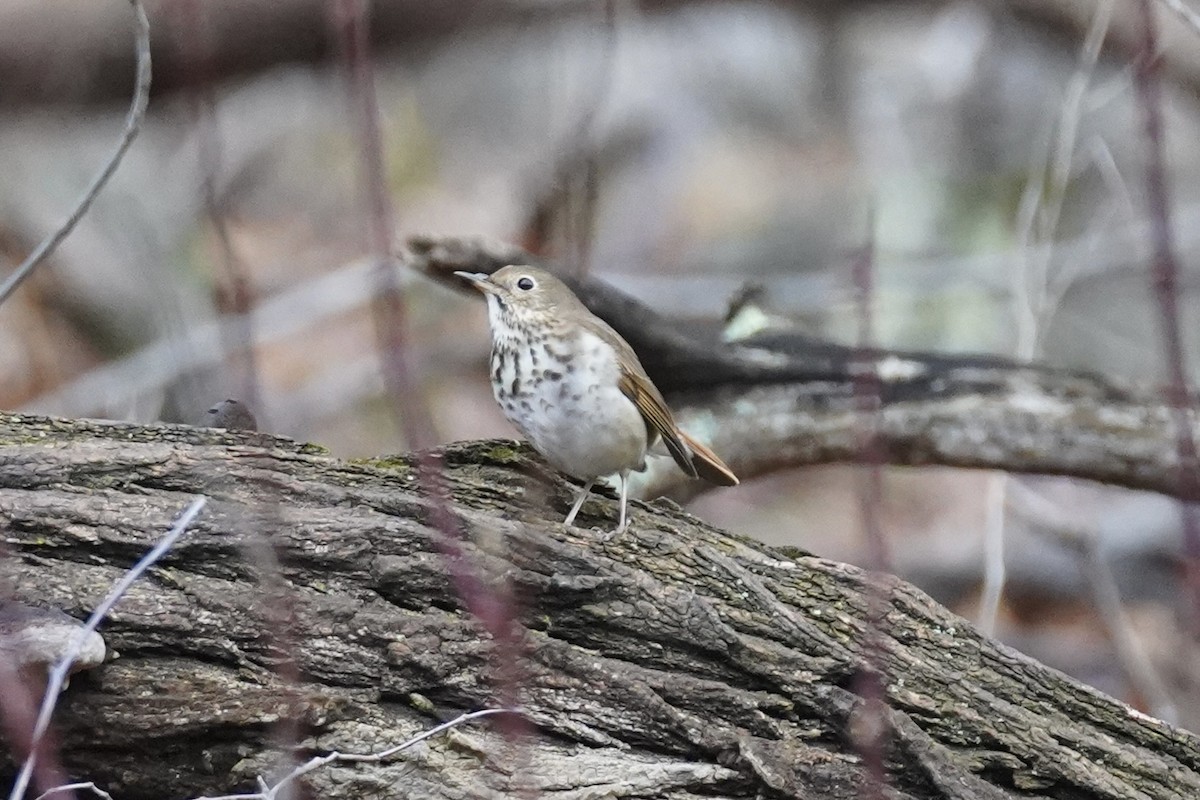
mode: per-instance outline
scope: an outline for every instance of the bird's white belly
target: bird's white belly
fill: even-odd
[[[567,360],[553,358],[554,353],[565,350],[563,343],[550,343],[548,352],[541,344],[518,352],[518,363],[509,366],[498,382],[493,383],[496,398],[507,417],[551,464],[563,472],[585,480],[643,467],[647,448],[647,433],[644,420],[634,404],[619,389],[620,372],[614,352],[597,337],[582,331],[573,356]],[[517,392],[512,392],[512,375],[522,375]]]

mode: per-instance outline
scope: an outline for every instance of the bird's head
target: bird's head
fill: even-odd
[[[497,314],[521,321],[528,320],[530,316],[550,316],[549,320],[543,319],[542,324],[552,321],[566,311],[575,309],[580,303],[567,285],[546,270],[526,265],[508,265],[489,275],[459,271],[454,274],[467,280],[487,298],[491,317],[495,323]]]

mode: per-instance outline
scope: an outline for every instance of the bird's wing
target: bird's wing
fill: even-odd
[[[696,468],[692,462],[692,452],[680,437],[680,433],[667,406],[661,395],[648,377],[622,366],[619,388],[636,406],[646,423],[651,443],[659,435],[679,467],[692,478],[699,477]]]
[[[708,448],[688,435],[678,427],[668,406],[657,388],[646,374],[631,346],[604,321],[589,314],[583,327],[592,329],[593,334],[600,335],[602,331],[609,335],[601,336],[614,345],[623,358],[618,388],[633,402],[646,422],[650,444],[654,443],[655,435],[660,436],[674,460],[683,472],[693,478],[702,478],[716,485],[731,486],[739,484],[737,477],[721,459]]]

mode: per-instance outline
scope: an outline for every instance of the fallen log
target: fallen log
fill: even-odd
[[[614,502],[601,496],[585,504],[578,529],[560,524],[573,490],[523,447],[493,440],[449,446],[430,456],[343,462],[314,447],[258,433],[0,415],[0,526],[7,551],[3,578],[15,599],[84,616],[197,493],[211,499],[193,527],[115,609],[101,630],[116,659],[75,677],[56,714],[57,754],[70,774],[128,800],[248,791],[315,752],[375,752],[466,710],[496,706],[512,693],[528,726],[522,735],[485,718],[377,764],[334,764],[306,776],[313,796],[336,798],[495,796],[521,790],[552,797],[1065,798],[1191,798],[1200,793],[1200,738],[1138,713],[985,637],[910,585],[797,551],[779,551],[710,527],[669,503],[635,504],[630,531],[607,542]],[[493,608],[499,602],[517,609],[508,627],[520,657],[507,664],[484,625],[464,608]],[[477,577],[481,596],[464,598],[454,575]]]

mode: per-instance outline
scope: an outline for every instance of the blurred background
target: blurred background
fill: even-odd
[[[1149,391],[1161,384],[1166,367],[1151,289],[1145,189],[1148,150],[1133,66],[1140,47],[1139,3],[1072,0],[909,2],[541,0],[374,0],[371,31],[386,175],[399,245],[409,234],[481,234],[538,247],[570,271],[589,271],[672,317],[720,319],[739,290],[761,284],[764,309],[797,330],[853,343],[856,335],[852,255],[870,239],[875,246],[875,340],[884,347],[1005,355],[1100,373]],[[264,430],[324,445],[345,458],[406,449],[387,403],[371,314],[370,218],[362,189],[362,141],[332,4],[321,0],[162,0],[150,4],[156,84],[142,134],[91,212],[45,266],[0,309],[0,409],[138,421],[196,421],[222,397],[246,399]],[[1200,652],[1181,620],[1178,508],[1163,498],[1058,479],[1010,478],[970,471],[887,469],[883,517],[898,573],[1024,652],[1157,715],[1200,729]],[[0,275],[9,273],[64,216],[118,138],[135,67],[128,5],[120,0],[0,0]],[[491,400],[483,303],[405,272],[412,355],[439,441],[514,434]],[[694,511],[729,530],[865,564],[853,467],[830,467],[780,474],[698,498]],[[1167,153],[1189,352],[1195,357],[1200,203],[1200,32],[1157,1]],[[1007,568],[1003,598],[994,605],[999,566]]]

